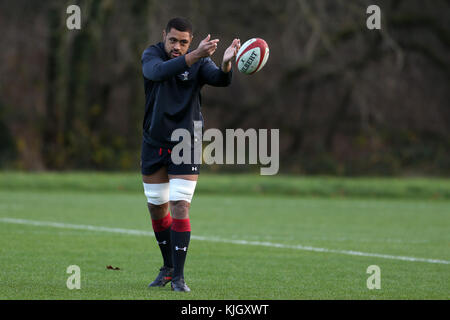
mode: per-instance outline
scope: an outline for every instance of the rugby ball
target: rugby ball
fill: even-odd
[[[261,70],[267,62],[269,55],[269,48],[267,44],[263,39],[257,38],[252,38],[244,43],[241,47],[236,57],[236,63],[238,70],[242,73],[246,74],[251,75]]]

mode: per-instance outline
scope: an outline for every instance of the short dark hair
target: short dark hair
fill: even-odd
[[[192,35],[193,34],[193,30],[192,25],[188,19],[180,17],[176,17],[176,18],[171,19],[168,23],[165,30],[168,34],[172,28],[182,32],[188,32]]]

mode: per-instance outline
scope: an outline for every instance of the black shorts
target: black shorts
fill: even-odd
[[[199,174],[200,168],[200,164],[194,164],[194,149],[191,150],[192,164],[185,164],[183,163],[178,165],[173,163],[171,157],[171,149],[163,148],[156,147],[147,143],[148,142],[143,141],[142,145],[141,160],[141,173],[144,175],[150,175],[156,172],[164,166],[167,168],[167,173],[173,175],[192,175]]]

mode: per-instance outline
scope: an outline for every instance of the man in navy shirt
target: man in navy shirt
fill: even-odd
[[[161,251],[164,264],[155,280],[148,287],[161,287],[170,282],[173,291],[191,291],[184,281],[184,266],[190,239],[191,230],[189,218],[189,210],[199,173],[199,165],[192,163],[173,164],[171,157],[171,150],[179,141],[171,141],[173,131],[180,128],[188,130],[194,138],[194,121],[202,121],[200,89],[206,84],[221,87],[227,86],[231,83],[232,71],[232,62],[235,58],[240,47],[240,39],[234,39],[232,43],[225,51],[221,67],[217,67],[210,57],[216,51],[219,41],[218,39],[211,40],[209,35],[201,41],[197,49],[189,50],[193,37],[192,27],[189,21],[183,18],[171,19],[163,33],[163,41],[146,49],[142,56],[142,64],[146,101],[143,128],[143,141],[141,159],[141,168],[145,193],[156,239]]]

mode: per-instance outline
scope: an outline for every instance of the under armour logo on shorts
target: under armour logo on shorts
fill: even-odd
[[[175,249],[176,251],[181,250],[186,252],[187,251],[187,247],[179,248],[181,247],[175,246]]]
[[[162,244],[163,245],[167,244],[167,241],[165,240],[161,242],[157,241],[158,245]]]
[[[192,171],[198,171],[198,168],[196,167],[192,167]]]

